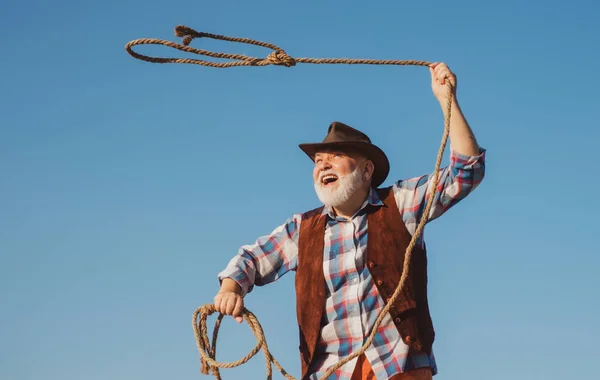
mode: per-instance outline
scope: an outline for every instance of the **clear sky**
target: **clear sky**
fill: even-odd
[[[174,40],[173,28],[180,23],[201,31],[270,41],[297,57],[355,57],[444,61],[459,76],[458,100],[487,155],[487,176],[478,190],[425,230],[430,260],[430,303],[438,337],[434,347],[442,380],[598,378],[600,326],[600,267],[597,145],[600,138],[598,79],[599,4],[591,0],[529,2],[434,1],[341,2],[243,1],[200,2],[144,1],[3,1],[1,16],[0,140],[0,380],[189,380],[202,378],[191,323],[193,310],[212,301],[218,285],[216,275],[243,244],[252,243],[294,214],[320,205],[311,183],[311,163],[296,144],[322,140],[331,121],[340,120],[365,131],[388,154],[393,167],[386,183],[432,171],[443,128],[441,111],[432,94],[428,69],[420,67],[310,65],[216,69],[190,65],[158,65],[132,59],[123,48],[129,40],[146,37]],[[249,295],[245,305],[259,317],[274,355],[296,377],[300,372],[292,274]],[[247,325],[227,319],[218,342],[218,360],[233,361],[245,355],[256,343]],[[240,368],[222,371],[224,380],[265,378],[264,358],[258,356]],[[195,40],[192,46],[264,57],[269,50],[222,42]],[[169,48],[139,47],[138,52],[168,56],[187,56]]]

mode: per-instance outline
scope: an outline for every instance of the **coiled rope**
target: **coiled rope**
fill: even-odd
[[[350,64],[430,66],[432,62],[412,60],[389,60],[330,58],[293,58],[278,46],[264,42],[245,38],[231,37],[196,31],[188,27],[179,25],[175,29],[175,36],[184,38],[181,44],[159,39],[144,38],[133,40],[126,44],[126,50],[134,58],[153,63],[169,63],[196,64],[210,67],[223,68],[242,66],[263,66],[274,65],[291,67],[299,63],[322,64]],[[192,323],[197,345],[201,358],[202,373],[209,374],[211,370],[215,377],[220,380],[219,368],[232,368],[246,363],[262,349],[265,355],[268,380],[272,378],[272,363],[287,379],[296,380],[285,371],[269,351],[262,327],[255,315],[245,308],[241,313],[244,320],[250,327],[257,340],[257,344],[246,356],[235,362],[216,362],[216,343],[223,314],[218,316],[213,333],[212,345],[208,338],[207,318],[216,311],[213,304],[205,304],[193,312]],[[444,114],[444,130],[434,169],[433,178],[428,194],[429,198],[423,215],[407,248],[401,278],[397,287],[378,317],[368,338],[360,349],[329,368],[320,380],[324,380],[343,365],[364,353],[371,344],[383,319],[405,285],[411,260],[412,251],[428,219],[438,184],[441,163],[449,135],[453,89],[451,82],[446,80],[447,94],[447,102]],[[193,48],[188,45],[196,38],[208,38],[232,42],[244,43],[267,48],[274,50],[265,58],[250,57],[245,55],[214,52]],[[218,62],[187,58],[172,58],[150,57],[135,52],[132,48],[138,45],[163,45],[182,51],[214,58],[231,60],[226,62]]]

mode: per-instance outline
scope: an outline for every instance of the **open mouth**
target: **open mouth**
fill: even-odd
[[[337,182],[338,178],[336,175],[332,174],[327,174],[329,175],[324,175],[321,179],[321,184],[326,187],[331,185]]]

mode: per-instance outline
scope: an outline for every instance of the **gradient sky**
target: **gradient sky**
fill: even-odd
[[[180,23],[210,33],[253,38],[274,43],[296,57],[349,57],[443,61],[459,76],[458,99],[481,145],[487,149],[487,175],[481,186],[467,199],[425,229],[430,259],[430,303],[438,337],[434,347],[442,380],[469,380],[597,378],[600,301],[598,222],[600,180],[596,148],[600,137],[598,81],[600,5],[592,0],[529,2],[512,0],[484,4],[480,1],[360,2],[223,1],[219,2],[126,1],[4,1],[0,15],[1,51],[0,136],[0,380],[190,380],[202,378],[191,322],[193,310],[212,301],[218,285],[216,275],[243,244],[251,243],[293,214],[319,206],[311,181],[311,163],[296,144],[322,140],[331,121],[340,120],[365,131],[389,156],[392,166],[387,182],[432,172],[442,132],[442,113],[432,94],[428,69],[419,67],[305,65],[216,69],[190,65],[157,65],[132,59],[123,47],[130,40],[147,37],[177,41],[172,29]],[[293,273],[248,295],[245,305],[259,317],[274,355],[295,377],[300,374]],[[244,356],[256,343],[247,325],[226,320],[221,330],[217,359],[230,362]],[[221,371],[225,380],[265,378],[264,359],[259,355],[240,368]],[[210,40],[195,40],[194,47],[264,57],[269,50]],[[138,52],[168,56],[189,56],[166,48],[145,46]]]

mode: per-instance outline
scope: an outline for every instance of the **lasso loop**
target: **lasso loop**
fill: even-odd
[[[385,60],[334,58],[293,58],[277,45],[245,38],[230,37],[201,32],[185,26],[176,26],[175,35],[182,38],[183,45],[159,39],[138,39],[127,43],[126,50],[134,58],[153,63],[172,63],[195,64],[211,67],[222,68],[238,66],[261,66],[274,65],[292,67],[299,63],[322,64],[352,64],[430,66],[432,62],[412,60]],[[216,342],[223,315],[219,315],[214,328],[212,344],[209,342],[206,324],[207,317],[215,312],[214,305],[207,303],[193,312],[193,327],[199,352],[201,356],[202,372],[207,375],[211,370],[216,378],[220,380],[219,368],[232,368],[247,362],[262,349],[265,356],[268,380],[272,377],[271,362],[287,379],[294,380],[296,379],[287,373],[274,358],[268,349],[263,330],[255,315],[245,308],[242,312],[243,319],[249,325],[257,340],[257,345],[243,358],[234,362],[225,363],[216,361]],[[411,259],[412,251],[428,220],[439,180],[439,173],[442,159],[449,135],[452,103],[453,99],[453,85],[447,80],[447,100],[444,116],[444,130],[437,156],[426,208],[406,251],[401,278],[397,287],[378,317],[367,340],[360,349],[329,368],[320,380],[324,380],[346,363],[363,354],[373,341],[379,326],[393,304],[399,296],[407,280]],[[271,53],[265,58],[250,57],[243,55],[214,52],[193,48],[188,45],[196,38],[206,38],[250,44],[271,49]],[[167,46],[178,50],[214,58],[232,60],[228,62],[217,62],[186,58],[162,58],[146,56],[133,51],[133,46],[151,44]]]
[[[230,37],[208,33],[198,32],[191,28],[179,25],[175,29],[175,35],[182,38],[182,44],[178,44],[167,40],[145,38],[133,40],[126,44],[126,50],[134,58],[153,63],[172,63],[195,64],[211,67],[224,68],[238,66],[258,66],[277,65],[289,67],[296,65],[296,61],[291,57],[282,49],[277,46],[272,44],[245,38]],[[273,50],[266,58],[251,57],[239,54],[234,54],[215,52],[190,47],[189,45],[195,38],[208,38],[232,42],[244,43],[266,48]],[[185,58],[171,58],[151,57],[137,53],[132,48],[138,45],[160,45],[170,47],[182,51],[213,58],[231,60],[227,62],[220,62],[197,59]]]

